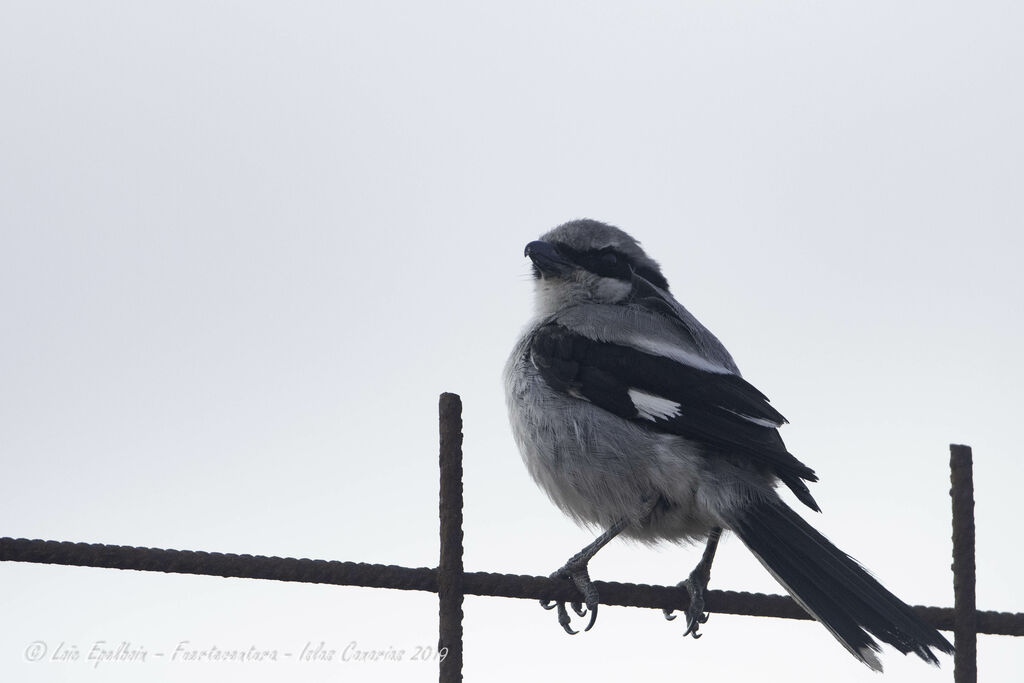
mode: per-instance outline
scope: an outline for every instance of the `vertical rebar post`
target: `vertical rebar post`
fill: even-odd
[[[951,444],[950,448],[953,560],[952,564],[954,591],[954,679],[955,683],[977,683],[977,641],[976,574],[973,464],[972,451],[969,446]]]
[[[463,644],[463,531],[462,402],[458,394],[444,393],[440,395],[439,408],[440,447],[439,456],[440,482],[440,552],[438,572],[439,618],[439,682],[444,683],[462,682]]]

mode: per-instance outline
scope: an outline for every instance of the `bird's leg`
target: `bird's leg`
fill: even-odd
[[[707,622],[709,615],[704,612],[705,601],[704,594],[710,579],[711,568],[722,529],[715,527],[709,534],[706,547],[700,561],[685,581],[679,583],[678,586],[686,589],[689,595],[690,603],[686,611],[687,621],[687,629],[683,636],[691,635],[696,639],[703,635],[698,632],[700,625]],[[673,620],[675,616],[672,609],[663,609],[665,619]]]
[[[568,560],[565,565],[551,574],[551,578],[571,580],[584,597],[583,604],[577,601],[570,603],[574,612],[582,618],[590,611],[590,621],[584,630],[589,631],[593,626],[597,618],[599,594],[589,576],[588,563],[595,554],[622,531],[630,522],[624,518],[614,524],[594,541]],[[578,633],[570,627],[570,619],[564,601],[554,601],[542,600],[541,605],[546,609],[557,608],[558,622],[569,635]]]

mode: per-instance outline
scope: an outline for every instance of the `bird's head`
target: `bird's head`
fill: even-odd
[[[668,284],[655,261],[648,257],[635,239],[620,229],[594,220],[584,219],[569,222],[559,226],[526,245],[525,255],[532,260],[536,287],[538,314],[547,315],[572,305],[583,303],[621,304],[628,302],[638,284],[650,284],[667,291]]]

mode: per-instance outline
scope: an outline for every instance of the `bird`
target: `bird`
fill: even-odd
[[[674,298],[658,263],[646,254],[636,239],[617,227],[591,219],[567,221],[527,244],[523,254],[531,260],[536,311],[512,350],[503,373],[511,432],[530,475],[556,506],[578,523],[604,531],[550,576],[574,584],[581,597],[569,604],[580,618],[591,615],[585,631],[595,625],[600,596],[589,575],[588,561],[618,535],[643,542],[706,542],[702,557],[686,580],[679,583],[690,595],[685,634],[698,638],[707,619],[704,597],[719,539],[726,532],[733,532],[799,605],[826,628],[857,660],[881,672],[879,639],[904,654],[912,652],[930,664],[939,665],[936,653],[953,653],[949,641],[876,580],[860,564],[829,541],[783,500],[776,489],[782,483],[802,505],[821,512],[807,484],[818,481],[816,473],[788,451],[778,431],[788,421],[741,373],[726,347]],[[575,635],[564,601],[541,601],[545,609],[555,609],[562,629]]]

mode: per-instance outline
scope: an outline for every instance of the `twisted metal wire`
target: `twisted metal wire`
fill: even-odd
[[[976,573],[973,462],[972,449],[968,446],[952,444],[950,448],[952,519],[954,610],[955,618],[954,639],[954,683],[977,683],[977,638],[978,628],[976,612]]]
[[[434,568],[413,568],[391,565],[180,550],[8,538],[0,538],[0,561],[12,561],[229,577],[438,592],[438,571]],[[572,601],[579,596],[567,583],[545,577],[482,572],[465,572],[463,576],[463,592],[470,595],[515,598]],[[714,613],[797,619],[811,619],[789,596],[729,591],[709,590],[706,596],[706,608]],[[689,602],[686,590],[676,587],[596,581],[602,604],[659,609],[685,609]],[[977,633],[1024,636],[1024,613],[977,611]],[[954,623],[953,608],[915,606],[915,610],[929,623],[942,630],[952,631]]]

